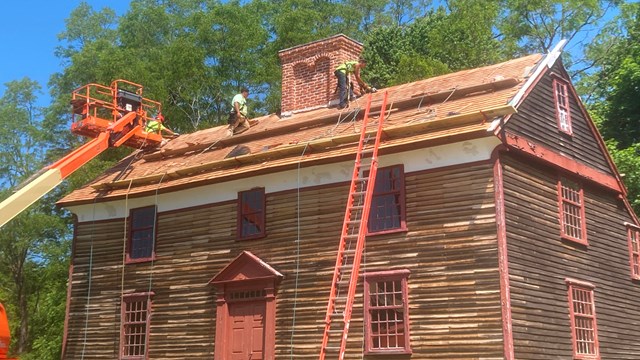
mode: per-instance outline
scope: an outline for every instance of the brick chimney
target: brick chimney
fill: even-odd
[[[300,110],[328,106],[332,100],[337,103],[338,94],[334,92],[338,83],[333,73],[335,69],[340,63],[350,60],[357,60],[363,49],[362,44],[342,34],[339,34],[328,38],[282,50],[279,53],[282,69],[282,91],[281,110],[284,114]]]

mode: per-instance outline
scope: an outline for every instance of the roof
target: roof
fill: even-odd
[[[359,129],[367,99],[363,97],[351,103],[350,109],[341,111],[334,108],[324,108],[296,113],[289,117],[270,115],[257,118],[258,123],[242,134],[227,138],[225,125],[180,136],[154,152],[135,152],[85,186],[74,191],[57,203],[62,206],[68,206],[133,197],[145,196],[255,175],[352,158],[359,138]],[[536,54],[489,66],[449,74],[383,89],[372,95],[371,116],[379,114],[384,92],[388,92],[390,110],[385,120],[384,138],[380,148],[380,155],[418,146],[432,146],[472,138],[495,136],[488,130],[494,118],[516,112],[509,102],[523,86],[543,55]]]

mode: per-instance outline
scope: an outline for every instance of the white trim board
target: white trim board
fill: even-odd
[[[337,163],[313,166],[294,170],[290,170],[208,185],[161,194],[144,197],[128,199],[125,206],[125,200],[120,200],[66,207],[77,216],[79,222],[87,222],[122,218],[128,216],[129,209],[157,204],[159,212],[175,210],[237,199],[237,192],[260,186],[265,188],[265,192],[269,193],[350,181],[354,165],[352,160]],[[413,150],[382,156],[379,160],[379,167],[403,164],[406,173],[486,160],[490,158],[493,150],[500,144],[498,137],[488,137],[438,146]]]

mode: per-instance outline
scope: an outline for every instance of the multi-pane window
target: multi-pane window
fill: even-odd
[[[571,135],[572,133],[571,118],[569,101],[568,88],[568,84],[566,81],[555,78],[553,82],[554,91],[554,95],[556,110],[556,115],[558,127],[561,131],[567,134]]]
[[[408,314],[408,300],[407,279],[410,273],[407,269],[395,271],[370,273],[364,273],[365,283],[364,287],[365,301],[365,344],[367,353],[410,353]]]
[[[151,301],[152,293],[144,293],[142,294],[127,295],[122,298],[122,306],[121,321],[122,325],[121,338],[121,359],[126,360],[148,359],[148,346],[150,323]]]
[[[558,183],[558,192],[560,217],[561,235],[565,238],[583,244],[587,245],[585,215],[583,191],[581,185],[565,178],[561,178]]]
[[[576,280],[566,279],[568,287],[568,295],[572,334],[573,344],[573,356],[577,359],[599,359],[599,349],[595,308],[593,285]]]
[[[127,252],[127,262],[139,262],[152,260],[154,256],[155,244],[156,210],[155,206],[131,209],[130,216],[130,231]]]
[[[636,279],[640,279],[640,228],[632,225],[628,225],[627,229],[629,248],[630,259],[631,273],[632,278]]]
[[[378,168],[376,178],[368,222],[368,229],[369,233],[375,233],[406,228],[404,203],[405,201],[404,170],[402,165],[380,168]]]
[[[252,239],[265,236],[265,192],[264,188],[257,188],[247,191],[239,192],[238,207],[238,239]]]

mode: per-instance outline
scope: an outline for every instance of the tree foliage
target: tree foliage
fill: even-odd
[[[60,334],[47,333],[51,322],[60,323],[64,318],[64,308],[61,312],[59,307],[43,306],[43,299],[64,297],[65,291],[64,273],[54,272],[55,267],[65,267],[68,260],[68,243],[65,236],[66,226],[65,222],[53,208],[53,197],[48,196],[18,216],[11,222],[3,226],[0,236],[0,273],[5,274],[0,279],[0,301],[8,305],[15,341],[12,348],[18,354],[31,350],[41,358],[53,358],[61,349],[56,345],[48,346],[59,343]],[[0,129],[0,160],[3,164],[0,170],[1,200],[10,195],[10,190],[45,165],[48,146],[49,135],[42,116],[42,110],[37,105],[37,96],[40,90],[39,85],[31,80],[25,79],[9,82],[0,100],[0,121],[3,125]],[[51,274],[52,284],[41,281],[45,274]],[[37,339],[42,347],[34,348],[33,339]],[[43,312],[47,318],[43,319]]]

